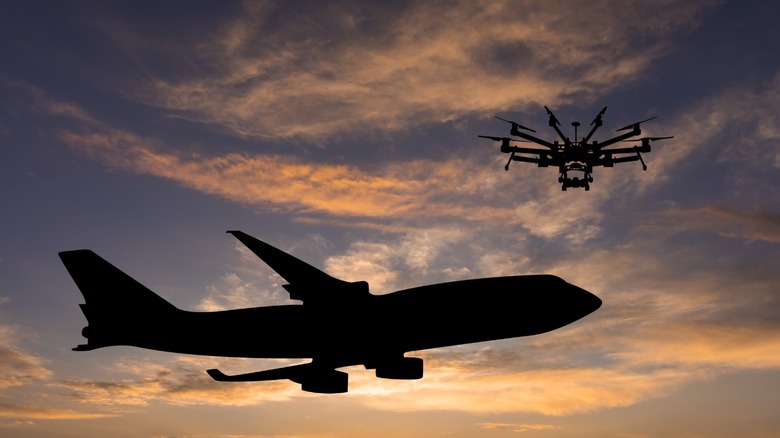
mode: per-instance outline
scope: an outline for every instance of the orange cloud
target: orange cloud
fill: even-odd
[[[424,379],[412,382],[394,381],[384,381],[359,373],[349,373],[352,380],[349,394],[368,406],[378,409],[396,411],[411,411],[432,410],[488,413],[528,412],[554,416],[596,411],[600,409],[632,405],[642,400],[660,396],[690,380],[689,372],[674,370],[657,370],[652,372],[628,371],[624,369],[601,368],[538,369],[521,372],[479,369],[447,369],[440,365],[428,367]]]
[[[206,374],[204,370],[218,366],[231,368],[246,367],[250,361],[239,359],[223,359],[177,356],[167,364],[156,363],[148,360],[123,359],[113,365],[112,370],[120,374],[126,374],[126,378],[107,381],[80,379],[62,379],[51,382],[48,386],[68,390],[70,397],[82,404],[93,407],[109,414],[117,414],[137,411],[156,401],[163,401],[172,405],[190,405],[205,404],[219,406],[238,406],[257,405],[267,402],[288,400],[294,397],[304,397],[313,395],[301,392],[298,385],[288,381],[276,381],[235,385],[215,381]],[[268,367],[281,366],[278,361],[268,361],[274,364]]]
[[[409,224],[432,219],[457,223],[490,221],[501,225],[522,227],[532,234],[547,238],[565,237],[577,245],[598,235],[601,205],[612,195],[607,191],[573,199],[556,196],[533,196],[541,193],[558,192],[561,188],[529,176],[527,189],[520,193],[502,190],[495,168],[482,166],[478,169],[466,159],[449,159],[445,161],[415,160],[404,162],[392,162],[372,168],[370,172],[354,166],[304,162],[296,158],[280,155],[249,155],[234,153],[211,157],[159,151],[163,148],[152,140],[140,138],[132,134],[104,127],[100,131],[88,133],[63,132],[62,139],[89,157],[112,167],[166,178],[205,193],[220,196],[239,203],[271,210],[337,217],[365,218],[374,221],[392,220],[396,223]]]
[[[773,369],[780,368],[780,329],[774,328],[739,326],[720,324],[688,323],[665,324],[654,328],[648,328],[646,332],[631,339],[631,346],[619,352],[614,353],[614,357],[619,358],[624,362],[640,365],[659,364],[676,364],[684,367],[742,369]]]
[[[659,225],[681,231],[701,229],[708,230],[725,237],[730,237],[753,240],[761,240],[774,243],[780,243],[780,213],[775,213],[755,211],[743,211],[721,206],[711,206],[687,210],[668,210],[657,214],[661,221]]]
[[[397,12],[381,8],[362,8],[358,11],[318,9],[316,16],[307,17],[322,26],[298,26],[301,17],[275,13],[274,7],[247,5],[241,15],[224,23],[216,34],[208,34],[194,47],[139,44],[144,39],[122,29],[106,29],[126,52],[143,59],[145,49],[176,55],[184,53],[213,69],[199,77],[196,72],[179,79],[152,79],[135,98],[170,111],[189,120],[220,125],[242,136],[273,138],[298,137],[314,139],[356,131],[395,132],[420,124],[453,121],[467,114],[487,114],[509,108],[519,110],[551,102],[562,104],[591,100],[594,88],[604,92],[640,76],[644,68],[667,51],[673,36],[694,26],[704,7],[686,2],[633,5],[619,3],[570,5],[566,8],[544,3],[530,6],[504,1],[489,4],[463,4],[453,7],[431,3],[413,4]],[[275,26],[272,32],[265,26],[273,13]]]
[[[515,432],[524,432],[530,430],[549,430],[558,428],[552,425],[544,424],[521,424],[499,423],[479,423],[480,428],[485,429],[512,430]]]
[[[16,345],[19,335],[16,328],[8,325],[0,324],[0,389],[33,383],[48,380],[53,373],[45,367],[42,359],[34,355],[27,353]]]
[[[40,420],[78,420],[103,418],[112,416],[111,414],[83,412],[75,410],[36,406],[26,406],[4,403],[0,403],[0,417],[13,418],[18,418]]]

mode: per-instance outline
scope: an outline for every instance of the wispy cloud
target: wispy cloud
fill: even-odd
[[[45,360],[27,352],[18,345],[25,336],[20,333],[20,328],[0,323],[0,417],[14,419],[15,423],[7,424],[0,424],[0,427],[15,427],[27,425],[29,420],[62,420],[102,418],[108,414],[80,410],[69,407],[57,407],[57,396],[40,398],[40,392],[42,387],[50,382],[54,373],[44,365]],[[18,391],[27,391],[28,393],[20,397]]]
[[[780,369],[780,329],[776,328],[735,326],[720,324],[672,323],[661,327],[650,328],[644,333],[633,337],[634,347],[614,354],[626,362],[643,366],[651,364],[669,365],[676,364],[700,370],[735,369]]]
[[[467,162],[460,159],[434,163],[424,160],[382,164],[367,170],[352,166],[312,165],[287,156],[228,154],[210,157],[168,151],[155,141],[104,126],[90,134],[67,132],[61,137],[84,154],[107,165],[130,171],[154,175],[244,204],[326,218],[356,219],[380,224],[389,219],[413,226],[401,234],[355,242],[345,253],[329,257],[323,265],[331,274],[351,280],[369,280],[374,291],[388,291],[411,284],[412,277],[445,280],[483,270],[505,275],[505,270],[535,270],[558,273],[568,280],[597,292],[607,303],[585,331],[564,331],[522,344],[529,348],[534,369],[518,369],[493,357],[489,365],[463,366],[463,357],[450,361],[429,354],[426,378],[419,382],[382,382],[367,372],[352,371],[350,397],[383,410],[440,409],[476,412],[534,412],[555,416],[630,405],[642,400],[662,396],[686,384],[731,369],[777,368],[778,338],[772,329],[760,325],[747,332],[727,323],[713,324],[714,313],[740,312],[745,300],[716,305],[712,302],[746,279],[704,271],[691,275],[694,261],[684,250],[674,253],[656,241],[660,236],[640,235],[620,247],[588,249],[589,258],[581,258],[575,250],[553,261],[535,260],[516,256],[532,248],[522,239],[514,239],[516,252],[502,258],[494,243],[476,238],[479,232],[470,223],[485,227],[485,218],[504,227],[511,225],[541,239],[570,238],[573,243],[598,237],[603,205],[614,195],[614,188],[575,199],[538,195],[560,188],[528,178],[535,196],[519,193],[496,194],[500,183],[492,169],[475,178],[463,177]],[[137,379],[116,387],[74,381],[68,384],[85,394],[85,400],[124,400],[128,406],[135,400],[162,399],[170,403],[229,403],[248,405],[296,397],[298,386],[287,382],[260,383],[263,395],[247,386],[215,386],[191,367],[177,374],[168,369],[158,377]],[[732,210],[704,209],[685,213],[690,216],[709,215],[728,225],[724,230],[749,230],[758,224],[771,230],[772,218],[740,214]],[[226,299],[237,305],[246,303],[244,290],[248,283],[238,275],[225,277]],[[594,366],[562,367],[576,352],[576,345],[587,345],[591,353],[598,350],[599,358]],[[604,260],[619,260],[623,269],[604,270]],[[463,271],[444,271],[471,257],[484,263],[462,263]],[[767,283],[758,283],[752,297],[767,293]],[[614,182],[626,176],[605,173],[603,179]],[[437,227],[423,226],[432,219],[450,225]],[[459,249],[458,259],[446,260],[454,247]],[[672,239],[675,231],[667,228],[662,237]],[[694,314],[697,322],[682,324]],[[451,184],[458,180],[467,181],[460,187]],[[684,296],[669,291],[686,290]],[[663,351],[678,352],[672,358]],[[514,357],[512,363],[527,363]],[[762,360],[745,360],[758,355]]]
[[[545,424],[522,424],[500,423],[479,423],[478,426],[483,429],[510,430],[517,432],[525,432],[531,430],[548,430],[555,429],[558,427],[553,425]]]
[[[655,236],[612,249],[593,252],[588,260],[562,258],[546,268],[579,285],[591,288],[606,301],[604,307],[585,321],[548,334],[487,345],[472,345],[409,354],[425,358],[425,377],[417,381],[389,381],[375,378],[371,371],[350,367],[350,392],[341,398],[379,410],[400,411],[446,410],[482,414],[525,412],[554,416],[590,412],[629,405],[670,394],[693,382],[709,379],[734,370],[780,369],[780,332],[772,322],[757,320],[748,325],[727,315],[749,311],[756,300],[772,292],[772,282],[759,282],[750,288],[740,287],[741,299],[718,300],[720,296],[733,298],[732,291],[755,273],[744,273],[742,278],[733,276],[730,270],[691,272],[696,263],[683,248],[674,253]],[[255,361],[181,357],[166,363],[129,360],[111,366],[128,377],[110,381],[58,380],[54,386],[69,390],[79,402],[107,413],[129,412],[157,401],[175,405],[248,406],[295,400],[301,397],[319,397],[301,392],[297,384],[285,381],[231,385],[211,381],[202,370],[214,367],[252,371],[284,365],[277,362],[260,364]],[[373,254],[366,272],[391,264],[394,269],[377,271],[388,275],[386,286],[402,282],[393,272],[433,272],[466,235],[444,231],[398,236],[386,241],[354,245],[341,256],[330,257],[326,263],[331,273],[360,274],[364,268],[357,262]],[[606,270],[599,268],[605,259],[619,260],[623,269]],[[419,253],[408,259],[401,257],[405,247],[417,249]],[[240,287],[245,280],[225,282]],[[534,430],[517,424],[513,430]]]
[[[111,416],[110,414],[85,412],[68,409],[63,409],[41,406],[28,406],[5,403],[0,402],[0,417],[13,418],[19,418],[37,420],[78,420],[104,418]]]
[[[400,9],[360,5],[352,9],[315,7],[309,8],[247,4],[241,15],[224,23],[216,34],[206,34],[198,43],[156,45],[116,26],[105,29],[136,60],[151,51],[177,61],[183,53],[212,69],[191,68],[183,77],[159,77],[141,87],[143,91],[133,97],[189,119],[228,128],[237,134],[256,137],[300,137],[308,139],[347,133],[358,128],[375,132],[394,132],[421,124],[451,121],[463,116],[553,102],[564,104],[593,98],[594,89],[601,95],[615,87],[638,78],[651,62],[666,53],[674,36],[692,29],[707,6],[677,1],[640,5],[617,2],[559,5],[497,1],[489,3],[449,5],[436,3],[412,3]]]
[[[755,211],[751,212],[738,210],[721,206],[710,206],[684,210],[668,210],[658,214],[659,221],[654,227],[660,226],[674,229],[678,231],[693,230],[706,230],[723,236],[751,240],[760,240],[775,243],[780,243],[780,213]]]
[[[729,182],[727,196],[737,193],[751,201],[758,202],[753,195],[765,196],[772,193],[770,180],[780,166],[780,153],[778,149],[780,137],[780,73],[765,83],[753,84],[739,84],[720,91],[673,114],[672,122],[661,131],[650,135],[675,135],[674,139],[655,145],[647,175],[637,182],[639,187],[645,190],[661,182],[680,178],[681,174],[688,174],[714,183]]]
[[[482,166],[478,169],[468,160],[455,158],[439,161],[421,159],[401,162],[390,162],[364,169],[354,166],[307,162],[291,156],[230,153],[212,156],[163,151],[158,141],[104,126],[101,130],[87,133],[63,132],[61,138],[87,156],[111,167],[166,178],[205,193],[215,195],[259,209],[325,217],[356,218],[362,221],[369,219],[378,227],[388,220],[394,221],[389,228],[434,220],[443,224],[481,222],[487,219],[503,225],[525,229],[528,233],[546,238],[571,238],[573,243],[585,241],[599,234],[600,207],[611,196],[607,191],[573,199],[552,196],[533,199],[535,194],[556,193],[561,189],[530,177],[527,190],[519,193],[502,190],[494,167]]]
[[[4,324],[0,324],[0,389],[42,381],[51,377],[52,373],[49,369],[45,367],[43,359],[27,352],[17,346],[18,336],[19,338],[18,329],[12,326]]]
[[[296,396],[307,397],[307,393],[301,394],[298,386],[287,381],[278,381],[237,385],[213,381],[204,371],[217,366],[246,367],[249,361],[243,360],[215,359],[191,357],[175,357],[173,361],[164,364],[143,359],[124,359],[114,364],[114,370],[125,375],[126,379],[109,381],[78,379],[62,379],[50,382],[51,387],[67,390],[71,398],[81,404],[112,414],[133,412],[145,407],[153,402],[162,401],[172,405],[189,405],[206,404],[216,406],[238,406],[257,405],[267,402],[288,400]]]

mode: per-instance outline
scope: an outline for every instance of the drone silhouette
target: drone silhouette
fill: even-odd
[[[511,154],[505,168],[508,172],[511,161],[515,161],[535,163],[539,167],[558,166],[560,174],[558,180],[564,192],[570,187],[575,188],[584,187],[588,192],[593,181],[593,168],[598,166],[612,167],[617,163],[640,161],[645,172],[647,168],[641,154],[651,152],[650,143],[659,140],[673,138],[673,136],[632,138],[641,134],[640,124],[655,119],[655,117],[632,123],[615,131],[629,131],[601,142],[590,140],[597,129],[603,125],[602,119],[607,109],[606,105],[591,123],[592,128],[586,136],[580,139],[578,137],[579,122],[571,122],[574,129],[574,141],[566,137],[560,129],[560,121],[546,105],[545,109],[549,117],[549,126],[553,128],[563,143],[557,141],[549,142],[522,131],[537,132],[532,129],[510,120],[495,116],[495,118],[511,124],[510,135],[519,138],[479,135],[479,137],[501,142],[501,152]],[[546,147],[548,149],[530,148],[511,145],[512,142],[532,142]],[[640,145],[618,148],[604,149],[620,142],[640,142]],[[571,171],[581,172],[582,176],[568,177]]]

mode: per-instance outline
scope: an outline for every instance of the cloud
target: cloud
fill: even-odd
[[[325,221],[386,231],[356,241],[343,253],[331,255],[323,265],[331,274],[353,280],[368,279],[376,292],[413,284],[418,279],[444,280],[483,274],[504,275],[530,271],[552,272],[595,292],[605,300],[604,308],[581,324],[540,337],[520,340],[504,349],[477,353],[458,349],[450,356],[435,351],[426,354],[426,378],[416,382],[388,382],[375,379],[371,373],[352,369],[350,399],[383,409],[441,409],[470,412],[536,412],[554,416],[624,406],[670,393],[688,383],[732,370],[776,369],[778,365],[778,334],[767,318],[740,325],[762,311],[776,319],[774,277],[751,278],[756,271],[740,272],[746,266],[724,264],[707,245],[690,249],[691,242],[669,244],[684,231],[707,229],[720,235],[777,242],[776,217],[766,210],[714,206],[666,209],[652,219],[674,225],[659,236],[635,227],[629,243],[612,245],[602,234],[607,203],[675,177],[691,156],[714,143],[719,147],[701,157],[749,168],[754,163],[746,156],[756,155],[761,169],[776,167],[774,109],[770,87],[754,93],[735,89],[702,102],[670,133],[691,132],[675,139],[676,145],[656,155],[647,174],[607,172],[597,174],[599,189],[585,196],[561,197],[557,186],[538,176],[538,169],[519,166],[505,179],[499,157],[489,166],[469,156],[434,162],[422,159],[369,165],[340,165],[277,154],[200,154],[176,151],[154,138],[143,137],[106,125],[74,104],[51,104],[43,94],[36,101],[43,112],[79,122],[60,136],[83,154],[113,168],[156,176],[257,209],[292,213],[311,221]],[[110,411],[112,403],[125,411],[143,408],[155,399],[172,404],[254,405],[306,396],[290,381],[227,386],[210,381],[201,371],[215,364],[178,362],[164,365],[144,362],[124,369],[130,377],[113,381],[59,380],[56,387],[70,390],[77,400]],[[254,305],[249,289],[278,290],[274,276],[253,277],[235,267],[210,289],[201,309]],[[348,106],[344,113],[312,123],[312,133],[345,129],[368,117]],[[463,110],[427,95],[429,112],[419,120],[442,120]],[[404,112],[390,106],[388,113],[373,115],[389,129],[404,121]],[[194,105],[190,116],[211,123],[221,123],[218,110]],[[271,136],[307,135],[308,128],[283,121]],[[742,147],[728,149],[719,139],[732,137],[734,127],[749,133]],[[538,243],[567,246],[553,258],[536,257]],[[249,106],[231,129],[240,130],[258,110]],[[248,29],[231,44],[239,53],[256,30]],[[531,47],[497,47],[490,50],[535,54]],[[764,102],[763,116],[748,107],[750,102]],[[332,97],[340,96],[336,89],[322,88]],[[246,97],[236,92],[236,103]]]
[[[780,328],[733,326],[722,324],[670,323],[670,324],[648,329],[644,334],[639,334],[632,338],[633,347],[614,354],[627,363],[634,363],[641,367],[650,364],[660,364],[667,365],[676,364],[701,369],[780,369]]]
[[[554,416],[588,412],[609,408],[632,405],[642,400],[660,396],[683,384],[690,377],[688,373],[675,370],[633,371],[609,368],[546,368],[517,372],[505,370],[465,369],[456,363],[449,369],[441,363],[429,364],[424,379],[414,382],[395,381],[386,383],[379,380],[365,383],[357,379],[349,391],[362,402],[376,409],[396,411],[417,411],[426,410],[455,411],[486,414],[518,412],[535,413]]]
[[[0,84],[10,88],[19,90],[32,98],[33,103],[26,108],[38,114],[50,115],[64,117],[78,121],[83,124],[94,125],[100,123],[95,119],[84,108],[77,104],[53,98],[43,90],[23,80],[13,80],[0,73]]]
[[[0,324],[0,389],[33,383],[46,380],[50,378],[53,373],[45,367],[41,358],[26,352],[16,345],[19,335],[17,329],[9,325]]]
[[[17,327],[4,324],[0,324],[0,417],[13,419],[38,420],[62,420],[102,418],[108,414],[81,411],[70,408],[57,407],[56,396],[49,395],[42,399],[37,392],[41,386],[49,383],[53,376],[53,372],[44,366],[44,359],[25,351],[17,345],[19,339],[23,337]],[[13,427],[26,423],[15,422],[1,426]],[[37,396],[38,400],[34,403],[29,401]]]
[[[750,240],[759,240],[774,243],[780,243],[780,213],[774,213],[758,211],[748,212],[721,206],[709,206],[685,210],[669,210],[658,213],[660,223],[653,224],[653,227],[664,227],[671,228],[679,232],[693,230],[707,230],[722,236]]]
[[[425,358],[425,378],[415,381],[386,381],[359,367],[350,367],[350,392],[340,397],[346,401],[379,410],[400,411],[442,410],[483,414],[526,412],[557,416],[628,406],[673,393],[689,384],[739,370],[775,370],[780,368],[780,335],[775,318],[754,319],[756,300],[772,308],[770,298],[776,293],[772,276],[765,278],[730,265],[702,268],[699,258],[710,259],[707,252],[692,257],[688,247],[668,245],[675,234],[646,234],[616,247],[595,249],[583,260],[576,251],[543,264],[535,260],[520,261],[525,267],[560,274],[568,281],[595,291],[606,303],[598,312],[577,323],[543,335],[485,344],[468,345],[409,354]],[[286,381],[230,385],[211,381],[202,371],[216,366],[238,372],[283,366],[277,361],[260,366],[256,361],[179,357],[168,363],[127,360],[111,366],[128,377],[109,381],[60,380],[55,385],[72,392],[76,400],[110,414],[145,408],[155,401],[176,405],[252,406],[318,396],[301,392],[299,385]],[[461,228],[410,233],[356,242],[340,255],[331,256],[325,262],[328,272],[354,280],[362,273],[378,272],[376,282],[384,287],[396,287],[417,273],[446,277],[439,269],[452,265],[450,255],[466,241],[476,245],[474,255],[486,251]],[[248,280],[227,278],[226,283],[241,289]],[[604,269],[604,260],[618,260],[620,269]],[[747,312],[748,323],[731,315]],[[473,253],[461,252],[456,260],[468,259]]]
[[[113,415],[101,413],[91,413],[68,409],[62,409],[43,406],[24,406],[0,402],[0,417],[29,419],[38,420],[78,420],[104,418]]]
[[[661,132],[648,135],[675,135],[674,139],[655,144],[648,170],[641,180],[637,181],[637,187],[644,190],[671,179],[700,185],[710,182],[719,187],[725,180],[727,192],[722,194],[743,203],[747,200],[759,203],[766,200],[765,196],[773,196],[774,188],[772,177],[780,166],[780,153],[777,148],[780,138],[780,73],[765,83],[745,85],[741,83],[720,91],[680,110],[678,114],[673,115],[673,122]],[[693,178],[700,179],[694,183]]]
[[[511,430],[515,432],[525,432],[531,430],[549,430],[558,428],[552,425],[544,424],[522,424],[500,423],[479,423],[478,426],[483,429],[506,430]]]
[[[125,133],[116,132],[109,135],[97,133],[89,134],[65,133],[63,139],[91,157],[109,166],[150,174],[177,181],[202,192],[222,196],[242,204],[257,205],[271,209],[291,212],[331,214],[341,216],[377,217],[398,216],[406,214],[425,215],[418,207],[427,200],[413,195],[423,193],[430,199],[446,192],[448,179],[460,163],[454,162],[443,165],[423,160],[388,166],[380,174],[371,174],[352,166],[307,163],[291,157],[276,155],[246,155],[234,153],[214,157],[184,156],[180,154],[159,152],[149,145],[147,140]],[[437,215],[443,212],[435,211],[429,214]]]
[[[429,282],[461,279],[470,271],[464,266],[457,270],[450,262],[454,262],[447,252],[462,247],[468,235],[464,230],[458,227],[426,228],[404,233],[397,239],[383,243],[377,242],[359,241],[353,242],[345,253],[328,257],[325,262],[325,270],[336,277],[354,281],[364,280],[368,282],[373,293],[385,293],[408,287],[419,286],[420,279],[424,278]]]
[[[370,372],[355,368],[350,369],[350,392],[343,397],[376,409],[399,411],[443,410],[479,413],[514,412],[537,412],[549,415],[561,415],[632,404],[647,397],[656,396],[685,380],[674,371],[662,370],[651,373],[627,373],[610,369],[544,369],[515,372],[493,368],[486,372],[484,368],[467,366],[457,360],[451,362],[433,360],[429,361],[425,379],[418,381],[385,381],[374,377]],[[80,379],[57,380],[48,386],[67,390],[73,400],[100,411],[96,416],[129,413],[148,406],[153,402],[163,402],[173,405],[251,406],[303,397],[322,397],[300,391],[299,385],[287,381],[229,384],[212,381],[203,371],[206,363],[186,363],[179,357],[172,366],[136,360],[132,372],[121,363],[117,363],[119,372],[131,373],[127,379],[107,381],[91,381]]]
[[[545,339],[538,347],[526,348],[526,341],[475,350],[471,347],[434,350],[413,355],[425,358],[426,370],[424,379],[416,381],[390,381],[375,378],[371,372],[358,367],[350,367],[350,392],[341,397],[375,409],[395,411],[423,411],[427,410],[490,413],[528,412],[554,416],[574,414],[632,405],[640,401],[664,396],[693,381],[708,379],[733,369],[775,369],[780,366],[780,331],[768,336],[765,330],[686,324],[645,331],[643,337],[634,333],[607,351],[608,365],[574,366],[588,362],[576,359],[579,354],[591,355],[613,339],[596,338],[559,356],[540,361],[536,353],[546,350]],[[319,396],[301,392],[298,385],[287,381],[229,384],[213,382],[202,371],[217,364],[215,359],[179,357],[167,364],[135,360],[115,363],[117,371],[131,376],[125,380],[97,382],[71,379],[57,382],[52,386],[68,389],[79,402],[102,409],[106,413],[129,412],[159,401],[175,405],[248,406]],[[233,360],[221,365],[235,368],[252,367],[250,360]],[[595,327],[590,336],[599,332]],[[517,426],[515,430],[530,429]]]
[[[51,382],[50,387],[67,390],[70,398],[82,404],[112,414],[134,412],[148,406],[153,402],[163,402],[174,405],[251,406],[267,402],[288,400],[294,397],[305,397],[311,394],[301,392],[299,386],[289,381],[280,381],[249,383],[237,385],[214,381],[205,373],[206,369],[218,367],[239,368],[258,363],[240,359],[226,359],[218,360],[210,358],[175,356],[172,361],[165,363],[154,362],[147,359],[123,359],[113,364],[113,370],[128,377],[124,379],[109,380],[61,379]],[[275,364],[267,367],[283,366],[277,361],[266,361]]]
[[[464,116],[514,108],[519,110],[543,103],[580,103],[640,77],[645,68],[669,49],[673,37],[694,28],[708,7],[675,0],[656,4],[628,5],[621,2],[598,2],[561,8],[551,4],[496,1],[489,4],[466,4],[412,3],[403,8],[357,5],[352,8],[300,8],[247,4],[240,15],[224,22],[216,33],[208,32],[197,42],[155,44],[115,24],[105,29],[130,57],[141,61],[151,52],[172,62],[168,71],[180,71],[187,58],[188,73],[179,77],[159,76],[135,88],[132,97],[190,120],[217,125],[242,136],[273,138],[301,137],[310,140],[357,131],[376,133],[402,131],[418,125],[456,120]]]
[[[439,350],[414,354],[425,358],[426,370],[424,379],[414,382],[385,382],[356,374],[351,383],[350,393],[364,403],[377,409],[400,411],[439,410],[490,413],[528,412],[554,416],[589,412],[632,405],[641,401],[665,396],[695,381],[707,380],[733,370],[776,369],[780,368],[780,333],[775,329],[688,323],[647,329],[641,328],[622,335],[600,333],[600,327],[590,322],[590,339],[583,339],[580,348],[571,338],[564,346],[563,353],[551,342],[554,352],[547,351],[549,335],[538,337],[536,347],[531,339],[518,340],[514,345],[470,351],[461,346],[458,352]],[[604,355],[591,366],[585,365],[594,354]]]
[[[61,132],[61,138],[85,155],[110,167],[156,176],[174,181],[196,190],[260,209],[305,215],[368,220],[376,226],[392,219],[391,229],[434,220],[444,226],[448,223],[483,222],[488,219],[503,226],[522,228],[533,235],[549,239],[562,237],[577,245],[596,236],[600,231],[601,207],[612,195],[607,191],[573,199],[559,196],[540,196],[559,192],[560,188],[535,178],[528,178],[528,185],[523,192],[502,191],[495,167],[483,166],[477,169],[469,160],[456,158],[439,161],[421,159],[399,162],[388,162],[365,169],[355,166],[307,162],[291,156],[229,153],[213,156],[164,151],[160,142],[104,126],[92,132]]]
[[[255,280],[245,280],[235,272],[229,272],[223,275],[219,284],[207,286],[208,295],[200,301],[197,307],[198,311],[216,311],[260,306],[276,304],[287,299],[287,292],[281,288],[281,284],[274,276],[270,276],[269,281],[264,284]]]

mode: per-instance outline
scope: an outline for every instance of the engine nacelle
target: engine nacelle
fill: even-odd
[[[301,384],[301,389],[308,392],[329,394],[336,393],[344,393],[348,391],[348,373],[335,370],[312,369],[307,371],[301,376],[292,380]]]
[[[423,359],[412,357],[403,357],[398,360],[382,363],[376,367],[376,377],[390,379],[394,379],[411,380],[423,378]]]

